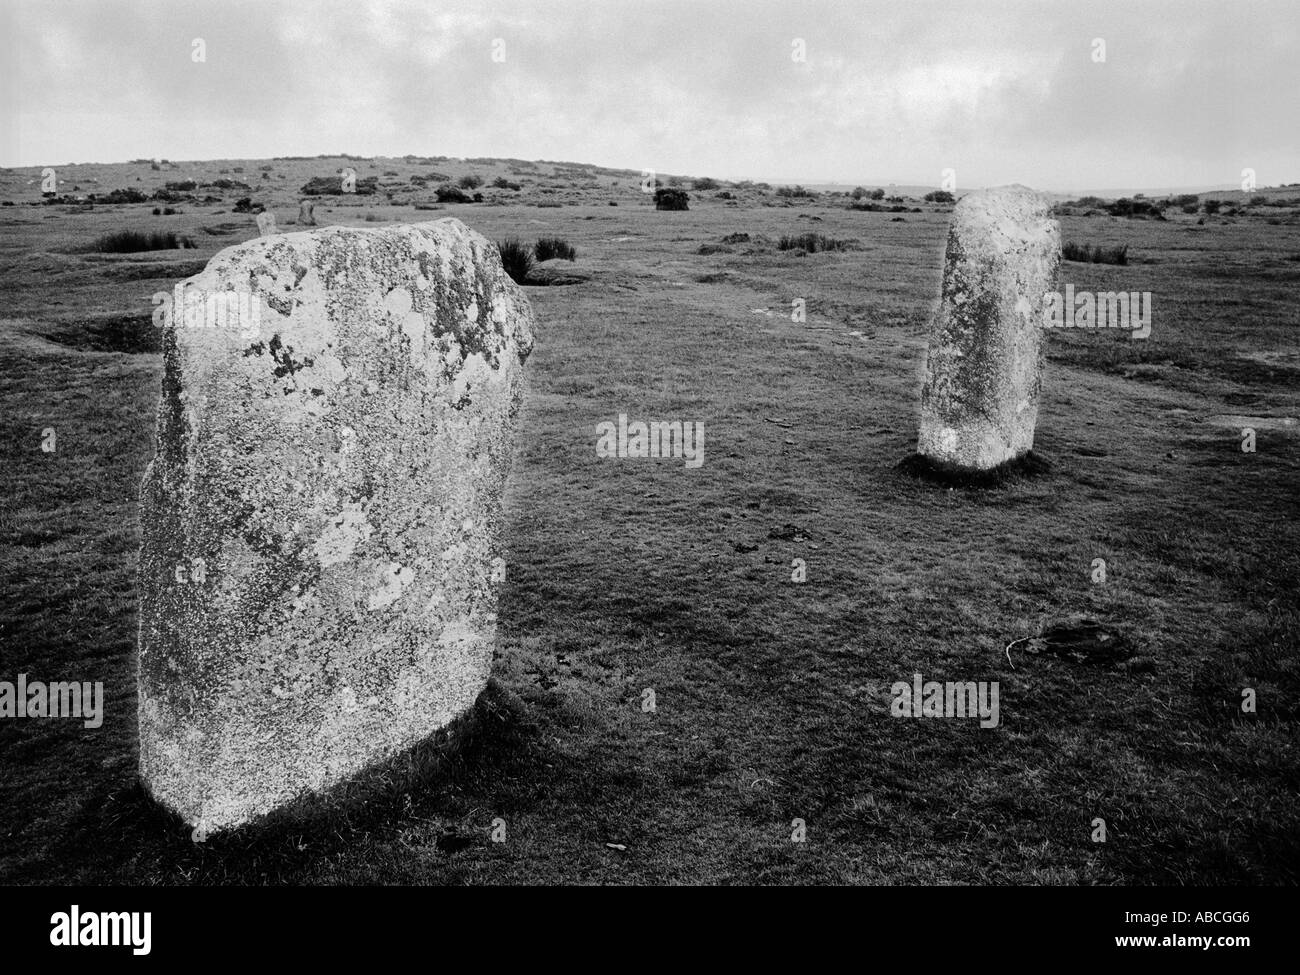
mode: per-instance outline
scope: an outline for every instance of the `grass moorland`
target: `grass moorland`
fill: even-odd
[[[169,202],[180,213],[153,216],[154,204],[40,204],[39,170],[0,171],[0,285],[0,561],[0,678],[104,681],[105,724],[33,719],[0,721],[0,881],[102,883],[836,882],[871,883],[1294,883],[1300,880],[1300,673],[1300,445],[1290,417],[1300,416],[1300,222],[1295,205],[1144,219],[1063,215],[1063,239],[1127,251],[1128,265],[1064,262],[1061,279],[1079,289],[1152,291],[1155,321],[1146,341],[1111,332],[1051,332],[1034,470],[989,487],[945,486],[910,474],[927,316],[938,291],[947,207],[912,213],[849,211],[845,195],[790,199],[754,186],[692,192],[689,212],[657,212],[639,190],[640,174],[554,163],[325,159],[62,167],[60,192],[162,187],[165,181],[244,180]],[[456,216],[491,239],[561,237],[578,249],[559,286],[527,288],[539,323],[508,506],[509,566],[493,683],[459,728],[269,821],[192,843],[188,827],[153,804],[134,781],[137,489],[152,443],[160,365],[149,297],[199,269],[218,249],[257,235],[255,215],[231,207],[250,196],[292,232],[299,186],[346,163],[377,182],[375,195],[318,198],[318,222],[359,226]],[[918,672],[933,680],[998,680],[1002,724],[891,718],[889,686]],[[704,422],[705,465],[597,458],[595,425],[618,416]],[[1005,648],[1079,614],[1100,620],[1131,648],[1122,661],[1080,661]],[[92,241],[120,230],[188,236],[198,249],[94,254]],[[471,171],[484,176],[484,203],[438,205],[433,190]],[[779,250],[779,239],[813,233],[846,244],[832,251]],[[1239,449],[1245,422],[1257,427],[1256,452]],[[1257,713],[1240,711],[1242,688],[1256,690]],[[1107,842],[1092,842],[1094,818],[1106,820]],[[791,581],[793,559],[806,561],[807,581]],[[806,842],[791,842],[794,819],[806,821]],[[1108,566],[1104,584],[1090,579],[1095,558]]]

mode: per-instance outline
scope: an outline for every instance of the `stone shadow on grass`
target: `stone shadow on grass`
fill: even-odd
[[[1030,451],[1020,457],[1005,462],[985,471],[971,471],[951,465],[914,453],[906,457],[895,466],[896,470],[911,477],[941,486],[983,489],[996,489],[1011,486],[1019,482],[1049,475],[1053,469],[1053,464],[1041,454]]]
[[[62,839],[49,850],[46,863],[30,865],[32,874],[61,875],[66,882],[101,883],[284,883],[311,867],[357,847],[370,834],[391,829],[419,815],[432,818],[461,819],[457,792],[480,792],[480,781],[516,782],[543,766],[547,756],[540,756],[535,722],[523,702],[492,678],[471,711],[422,741],[321,792],[305,795],[250,823],[199,838],[182,818],[158,803],[138,779],[89,796]],[[489,837],[449,832],[437,839],[439,849],[449,850],[488,842]]]

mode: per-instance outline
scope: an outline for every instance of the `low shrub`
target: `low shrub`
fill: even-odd
[[[899,213],[910,212],[924,212],[919,208],[909,208],[900,204],[894,204],[886,205],[874,202],[859,202],[850,202],[847,208],[854,211]]]
[[[1135,198],[1121,198],[1104,208],[1113,216],[1136,218],[1150,218],[1158,220],[1165,220],[1163,213],[1159,205],[1146,200]]]
[[[219,189],[226,190],[251,190],[251,186],[244,182],[237,180],[223,178],[220,178],[205,185]]]
[[[142,192],[133,188],[114,189],[102,198],[98,198],[97,202],[114,204],[125,203],[143,203],[149,201],[149,197]]]
[[[300,193],[307,196],[322,195],[345,195],[342,185],[342,176],[331,176],[313,177],[300,188]],[[377,177],[371,176],[357,179],[353,191],[357,195],[370,195],[377,192]],[[245,189],[250,189],[245,184],[238,184]]]
[[[654,196],[656,210],[681,211],[688,211],[688,193],[684,190],[672,188],[660,188],[655,191]]]
[[[459,188],[455,186],[445,185],[440,185],[435,190],[436,199],[441,203],[468,203],[473,202],[471,197],[466,194]]]
[[[860,186],[854,189],[850,195],[855,200],[860,200],[864,198],[872,200],[880,200],[884,199],[885,194],[883,189],[877,188],[869,191]]]

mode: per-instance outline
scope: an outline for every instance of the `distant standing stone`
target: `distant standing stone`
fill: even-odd
[[[1060,258],[1059,224],[1050,217],[1047,199],[1022,186],[1007,186],[963,196],[954,209],[948,234],[940,304],[931,322],[926,370],[922,394],[918,453],[940,464],[970,471],[984,471],[1023,455],[1032,449],[1041,381],[1044,293],[1054,289]]]
[[[297,222],[299,226],[315,226],[316,222],[314,216],[314,201],[307,199],[300,200],[300,207]]]
[[[470,709],[486,684],[494,646],[496,597],[504,571],[497,534],[533,320],[528,300],[502,269],[497,247],[455,219],[381,229],[334,228],[258,238],[220,252],[184,288],[162,336],[164,364],[155,453],[142,485],[138,688],[141,777],[155,797],[195,825],[210,831],[245,822],[309,790],[321,789],[421,740]]]

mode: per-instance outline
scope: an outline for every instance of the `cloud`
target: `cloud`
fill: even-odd
[[[708,2],[648,0],[634,4],[546,0],[528,3],[235,0],[77,0],[56,6],[22,0],[7,7],[18,134],[0,149],[0,163],[25,165],[141,157],[224,158],[318,153],[491,155],[565,159],[700,175],[937,182],[942,169],[954,168],[961,186],[1013,181],[1060,189],[1234,182],[1247,164],[1266,182],[1296,180],[1300,86],[1295,57],[1300,11],[1294,5],[1096,2],[1075,6],[1035,3]],[[206,44],[206,62],[190,58],[195,37]],[[1092,59],[1094,38],[1105,39],[1106,60]],[[792,59],[796,38],[808,52],[805,60]]]

